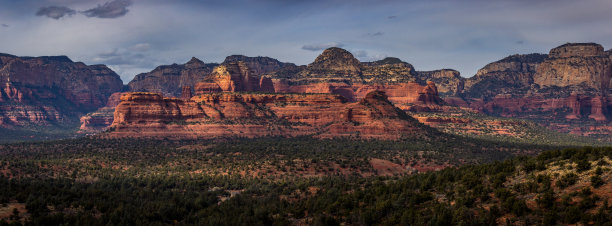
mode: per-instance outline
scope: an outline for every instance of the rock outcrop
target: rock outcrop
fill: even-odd
[[[187,100],[192,98],[193,96],[192,92],[192,88],[189,86],[183,86],[181,94],[181,99],[185,99]]]
[[[282,68],[289,66],[295,66],[294,64],[281,62],[276,59],[268,57],[260,57],[262,56],[255,57],[251,57],[240,55],[233,55],[226,57],[222,65],[227,65],[231,63],[243,62],[249,70],[249,73],[253,76],[261,76],[268,73],[279,70]]]
[[[529,89],[534,82],[534,75],[536,72],[536,67],[547,59],[547,55],[543,54],[528,54],[524,55],[513,55],[492,63],[488,64],[483,68],[478,71],[476,75],[470,78],[465,81],[465,96],[472,98],[491,98],[499,94],[513,94],[519,91],[523,92]]]
[[[226,92],[271,92],[274,90],[265,90],[270,88],[268,82],[263,80],[262,77],[251,73],[251,67],[250,69],[246,62],[238,61],[224,64],[216,67],[210,75],[206,76],[203,80],[205,84],[200,85],[196,85],[196,92],[198,92],[198,86],[200,89],[204,88],[208,91],[217,89],[213,84],[217,84],[217,85],[221,91]]]
[[[280,93],[316,93],[337,94],[342,96],[352,102],[362,100],[369,92],[377,90],[384,91],[391,102],[403,109],[408,110],[412,109],[416,111],[415,105],[422,109],[435,107],[443,104],[443,100],[438,95],[436,84],[429,81],[427,85],[423,86],[415,82],[383,84],[359,84],[333,83],[314,83],[302,85],[289,85],[285,80],[274,80],[274,84],[275,92]]]
[[[430,81],[435,83],[440,96],[445,97],[450,96],[454,96],[458,95],[463,91],[465,83],[465,79],[460,76],[460,72],[452,69],[440,69],[442,70],[426,71],[417,71],[418,76],[419,80],[427,82]]]
[[[466,91],[467,101],[471,107],[488,113],[499,114],[510,117],[518,117],[525,114],[534,119],[565,119],[569,120],[590,118],[599,121],[607,121],[610,117],[608,109],[611,104],[608,96],[612,74],[612,63],[608,54],[601,45],[592,43],[570,43],[552,49],[548,55],[539,54],[519,55],[511,56],[500,61],[489,64],[466,82]]]
[[[223,91],[219,85],[215,82],[200,82],[195,84],[195,93],[199,95],[200,94],[212,93],[223,92]]]
[[[439,98],[436,83],[429,83],[425,80],[420,79],[413,66],[396,58],[389,57],[382,60],[371,62],[360,62],[349,52],[340,48],[332,47],[324,51],[310,64],[306,66],[288,66],[277,71],[269,73],[263,76],[261,85],[267,79],[271,80],[269,87],[273,87],[273,91],[279,93],[325,93],[341,95],[350,101],[358,101],[364,98],[369,91],[380,90],[386,92],[390,101],[404,109],[418,109],[413,106],[418,104],[420,109],[429,109],[433,106],[442,104],[443,100]],[[202,93],[209,92],[211,84],[202,84]],[[446,74],[446,71],[440,73]]]
[[[612,75],[612,61],[601,45],[593,43],[581,43],[575,44],[571,44],[566,44],[551,50],[548,59],[538,65],[537,71],[533,78],[533,82],[543,88],[553,86],[557,87],[582,86],[587,93],[590,88],[602,95],[606,95],[610,86]]]
[[[300,72],[298,76],[311,79],[320,78],[336,79],[340,81],[352,81],[361,79],[361,75],[360,62],[349,52],[340,48],[333,47],[323,51],[314,61],[314,62],[308,65],[305,71]]]
[[[263,81],[264,84],[259,85],[261,75],[275,71],[288,66],[296,66],[288,63],[283,63],[275,59],[267,57],[250,57],[239,55],[227,56],[224,62],[220,64],[212,63],[205,63],[194,57],[188,62],[182,65],[176,64],[160,66],[150,72],[137,75],[128,85],[130,91],[137,92],[151,92],[160,93],[165,96],[174,97],[180,97],[184,87],[190,87],[195,90],[207,90],[211,92],[224,91],[261,91],[270,90],[269,81]],[[201,85],[197,88],[196,84],[204,81],[211,83],[206,86]]]
[[[473,77],[466,80],[463,98],[445,99],[460,106],[472,108],[489,114],[510,117],[530,119],[560,131],[567,132],[568,128],[573,128],[571,133],[579,133],[585,135],[609,136],[609,134],[598,134],[589,129],[594,121],[600,125],[610,124],[612,104],[610,92],[612,72],[612,63],[609,50],[605,52],[601,45],[592,43],[569,43],[550,50],[548,55],[540,54],[514,55],[488,65],[483,68]],[[601,129],[605,133],[609,130]]]
[[[380,84],[397,83],[414,82],[418,82],[417,74],[414,68],[411,64],[404,62],[397,58],[388,57],[382,60],[371,62],[362,62],[360,66],[363,80],[363,83],[370,84],[375,83]]]
[[[368,93],[377,90],[386,92],[390,100],[402,109],[407,110],[431,111],[436,110],[444,102],[438,97],[437,88],[434,83],[427,83],[419,84],[414,76],[414,69],[411,65],[396,58],[388,58],[379,61],[362,63],[357,60],[347,51],[336,48],[327,50],[312,63],[308,66],[297,66],[266,57],[249,57],[238,55],[229,56],[223,63],[217,66],[207,75],[194,84],[194,94],[198,96],[228,92],[291,93],[314,93],[337,94],[352,102],[356,102],[365,98]],[[102,128],[103,122],[108,126],[108,113],[110,109],[102,109],[83,118],[82,131],[100,131],[96,128]],[[330,83],[325,79],[320,79],[323,74],[331,74],[349,79],[339,83]],[[184,86],[181,98],[185,100],[190,99],[187,89],[191,86]],[[145,90],[155,93],[164,93],[150,87]],[[286,73],[284,78],[274,78],[280,74]],[[305,81],[301,86],[295,81]],[[320,72],[322,74],[310,74],[314,71]],[[170,97],[179,96],[179,94],[170,95]],[[306,73],[308,78],[302,78]]]
[[[612,118],[612,50],[605,51],[598,43],[564,44],[545,54],[514,55],[486,65],[473,78],[463,79],[456,70],[416,71],[410,64],[391,57],[372,62],[360,62],[348,51],[338,48],[328,48],[309,65],[299,66],[267,57],[228,56],[222,64],[207,64],[195,58],[186,63],[161,66],[150,72],[138,75],[124,89],[118,76],[104,65],[89,66],[63,57],[18,57],[0,53],[0,126],[4,127],[72,121],[88,112],[81,120],[82,132],[101,131],[117,120],[115,106],[125,103],[130,111],[139,112],[139,108],[153,111],[150,121],[145,117],[133,116],[141,122],[150,122],[152,126],[137,123],[129,117],[112,128],[128,133],[122,129],[147,128],[155,130],[155,125],[161,126],[158,133],[167,128],[190,128],[211,126],[229,131],[242,131],[248,137],[261,136],[259,130],[267,131],[268,135],[281,134],[318,134],[321,138],[328,134],[354,133],[364,128],[361,124],[372,124],[359,121],[365,115],[377,115],[361,108],[379,96],[375,91],[384,91],[385,100],[406,111],[442,111],[444,103],[474,109],[488,114],[509,117],[527,118],[567,130],[567,125],[586,125],[580,128],[572,127],[571,132],[590,133],[585,122],[609,123]],[[149,93],[132,93],[119,103],[119,91],[141,91]],[[318,120],[330,115],[342,115],[344,121]],[[263,120],[279,130],[274,130],[257,123]],[[363,133],[372,133],[378,127],[374,126]],[[228,120],[239,120],[242,124],[233,122],[227,125]],[[147,107],[143,103],[153,104],[159,108]],[[323,104],[321,108],[312,106],[319,102]],[[611,125],[597,131],[608,131]],[[324,128],[319,126],[318,121],[324,122]],[[159,120],[162,113],[168,115]]]
[[[43,57],[18,57],[6,54],[0,54],[0,125],[4,127],[34,125],[46,125],[55,123],[78,122],[78,117],[86,112],[94,110],[105,105],[109,96],[113,93],[122,90],[123,85],[118,75],[104,65],[86,65],[80,62],[74,62],[65,56]]]
[[[108,126],[112,124],[115,107],[103,107],[93,112],[89,113],[81,117],[80,120],[81,125],[78,132],[86,134],[93,134],[107,130]]]
[[[114,114],[114,120],[109,133],[102,135],[109,138],[122,137],[155,137],[188,138],[241,137],[283,136],[288,137],[304,135],[314,135],[321,138],[344,137],[387,139],[398,139],[404,137],[415,137],[426,136],[428,132],[422,125],[389,102],[384,92],[374,91],[367,94],[360,102],[350,103],[340,95],[328,94],[254,94],[218,93],[195,96],[190,100],[183,100],[175,98],[165,98],[159,94],[151,93],[129,93],[122,96]]]
[[[323,51],[312,63],[306,66],[289,66],[277,71],[268,74],[265,76],[275,79],[283,79],[291,85],[299,85],[315,83],[335,83],[358,84],[372,84],[376,83],[380,84],[418,81],[416,73],[413,66],[396,58],[389,57],[379,61],[371,62],[360,62],[349,52],[341,48],[333,47]]]
[[[222,65],[215,68],[213,72],[195,86],[196,95],[219,92],[311,93],[317,93],[338,94],[353,102],[363,99],[368,92],[376,90],[385,91],[391,101],[404,109],[430,109],[434,106],[442,104],[443,100],[438,97],[436,84],[419,80],[415,77],[416,73],[411,65],[396,58],[387,58],[379,61],[362,63],[355,59],[352,54],[345,50],[338,48],[331,48],[326,50],[312,63],[305,67],[285,64],[269,58],[262,57],[252,58],[241,56],[229,56]],[[278,70],[262,76],[260,72],[267,68]],[[414,105],[420,105],[415,108]]]
[[[113,121],[114,113],[116,106],[119,105],[121,96],[126,92],[118,92],[112,94],[109,98],[106,105],[93,112],[91,112],[81,117],[80,120],[81,125],[78,132],[86,134],[93,134],[104,131],[111,125]]]
[[[176,97],[180,97],[184,86],[194,87],[197,82],[201,81],[212,72],[214,67],[218,66],[218,64],[212,63],[205,63],[194,57],[191,60],[184,64],[176,64],[159,66],[150,72],[136,75],[133,80],[128,83],[129,90],[135,92],[155,92],[164,94],[165,96]]]

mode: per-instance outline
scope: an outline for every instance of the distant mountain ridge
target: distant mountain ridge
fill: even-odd
[[[147,73],[142,73],[135,76],[133,80],[128,83],[129,90],[139,92],[147,91],[148,92],[158,92],[168,96],[180,96],[183,86],[194,86],[196,82],[203,79],[205,75],[211,73],[214,67],[219,65],[215,63],[206,63],[194,57],[192,59],[184,64],[176,64],[159,66],[152,71]]]
[[[464,91],[457,97],[447,98],[447,102],[474,109],[492,115],[533,120],[548,127],[559,131],[581,135],[598,136],[609,140],[612,133],[612,78],[612,50],[605,51],[601,45],[593,43],[568,43],[550,50],[549,54],[538,54],[514,55],[487,65],[483,68],[473,77],[465,79],[466,85]]]
[[[334,47],[325,50],[310,64],[301,66],[282,62],[270,57],[251,57],[240,55],[230,55],[221,63],[206,63],[194,57],[184,64],[161,65],[150,72],[138,74],[124,89],[118,76],[104,65],[87,66],[79,62],[72,62],[67,56],[43,57],[18,57],[7,54],[0,54],[0,81],[3,85],[0,95],[2,127],[20,126],[29,121],[47,124],[68,119],[75,121],[75,117],[102,107],[101,112],[90,114],[84,122],[104,122],[97,128],[105,128],[109,122],[112,110],[119,102],[108,100],[111,94],[119,92],[155,92],[167,97],[186,97],[217,92],[320,93],[338,94],[350,101],[357,101],[373,90],[385,91],[391,102],[405,110],[443,110],[438,106],[449,105],[473,109],[490,115],[528,119],[547,124],[561,131],[585,135],[591,134],[596,125],[597,134],[612,134],[612,103],[611,99],[612,50],[605,51],[601,45],[593,43],[569,43],[552,49],[548,54],[516,54],[488,64],[481,69],[472,78],[463,78],[458,71],[451,69],[428,71],[418,71],[410,64],[392,57],[372,62],[360,62],[349,51]],[[119,93],[110,99],[118,99]],[[60,110],[53,104],[62,106]]]
[[[397,58],[388,58],[373,62],[360,62],[348,51],[335,47],[324,50],[311,64],[303,66],[283,63],[268,57],[260,57],[230,56],[222,65],[225,75],[207,76],[204,80],[209,82],[194,88],[196,93],[216,92],[225,90],[240,91],[269,91],[273,88],[274,92],[297,92],[332,93],[339,94],[350,100],[355,100],[363,97],[360,90],[370,87],[387,91],[390,100],[397,104],[414,103],[418,99],[432,99],[428,103],[442,103],[434,100],[440,94],[449,104],[469,108],[492,115],[523,118],[546,122],[557,130],[582,134],[589,134],[594,132],[580,122],[571,121],[598,120],[603,127],[597,127],[596,134],[612,134],[612,129],[609,125],[610,111],[609,85],[605,85],[610,76],[610,51],[604,51],[600,45],[592,43],[574,43],[560,46],[551,50],[549,54],[516,54],[486,65],[472,78],[463,78],[458,71],[447,69],[431,71],[416,71],[412,65]],[[411,99],[418,94],[420,88],[408,93],[399,90],[411,89],[409,85],[392,88],[392,84],[405,84],[412,83],[424,86],[431,82],[436,85],[434,97],[421,97]],[[228,84],[222,88],[217,84]]]
[[[123,83],[117,74],[104,65],[86,65],[80,62],[74,62],[65,56],[19,57],[7,54],[0,54],[0,127],[10,128],[14,127],[31,126],[77,122],[80,115],[106,105],[107,100],[111,94],[121,91],[123,87]]]
[[[349,52],[341,48],[333,47],[323,51],[312,63],[305,66],[293,67],[268,74],[267,77],[278,79],[285,79],[291,84],[304,84],[325,82],[332,83],[363,83],[367,84],[417,81],[416,74],[412,65],[402,61],[397,58],[387,58],[379,61],[371,62],[360,62]]]

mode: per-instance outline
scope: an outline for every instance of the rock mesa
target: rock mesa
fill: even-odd
[[[404,137],[417,137],[427,135],[425,127],[393,105],[382,91],[372,91],[358,102],[351,103],[341,96],[333,94],[259,94],[237,93],[217,93],[197,95],[189,100],[167,98],[155,93],[126,93],[121,98],[121,102],[116,108],[111,131],[103,136],[110,137],[171,137],[179,139],[186,138],[243,137],[280,136],[290,137],[294,136],[311,135],[322,138],[343,137],[386,139],[398,139]]]

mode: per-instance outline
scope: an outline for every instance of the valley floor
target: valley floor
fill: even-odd
[[[607,223],[612,218],[611,191],[612,148],[576,148],[557,151],[562,147],[499,142],[445,135],[427,140],[367,141],[344,139],[321,140],[308,137],[179,141],[122,139],[108,140],[85,138],[57,141],[0,145],[0,224],[10,223],[95,225],[110,224],[286,225],[364,225],[431,224],[438,225],[461,224],[573,224],[579,222],[590,224]]]

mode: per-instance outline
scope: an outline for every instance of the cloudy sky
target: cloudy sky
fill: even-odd
[[[608,49],[612,48],[612,0],[602,0],[389,0],[211,0],[0,0],[0,52],[23,56],[66,55],[75,61],[82,61],[88,64],[107,64],[120,74],[126,84],[135,74],[148,71],[161,64],[184,63],[194,56],[206,62],[221,62],[227,55],[269,56],[285,62],[308,64],[325,48],[335,46],[347,49],[362,61],[378,60],[387,56],[394,56],[414,65],[417,70],[451,68],[459,70],[464,77],[469,77],[486,64],[515,53],[547,53],[550,48],[569,42],[598,42]]]

